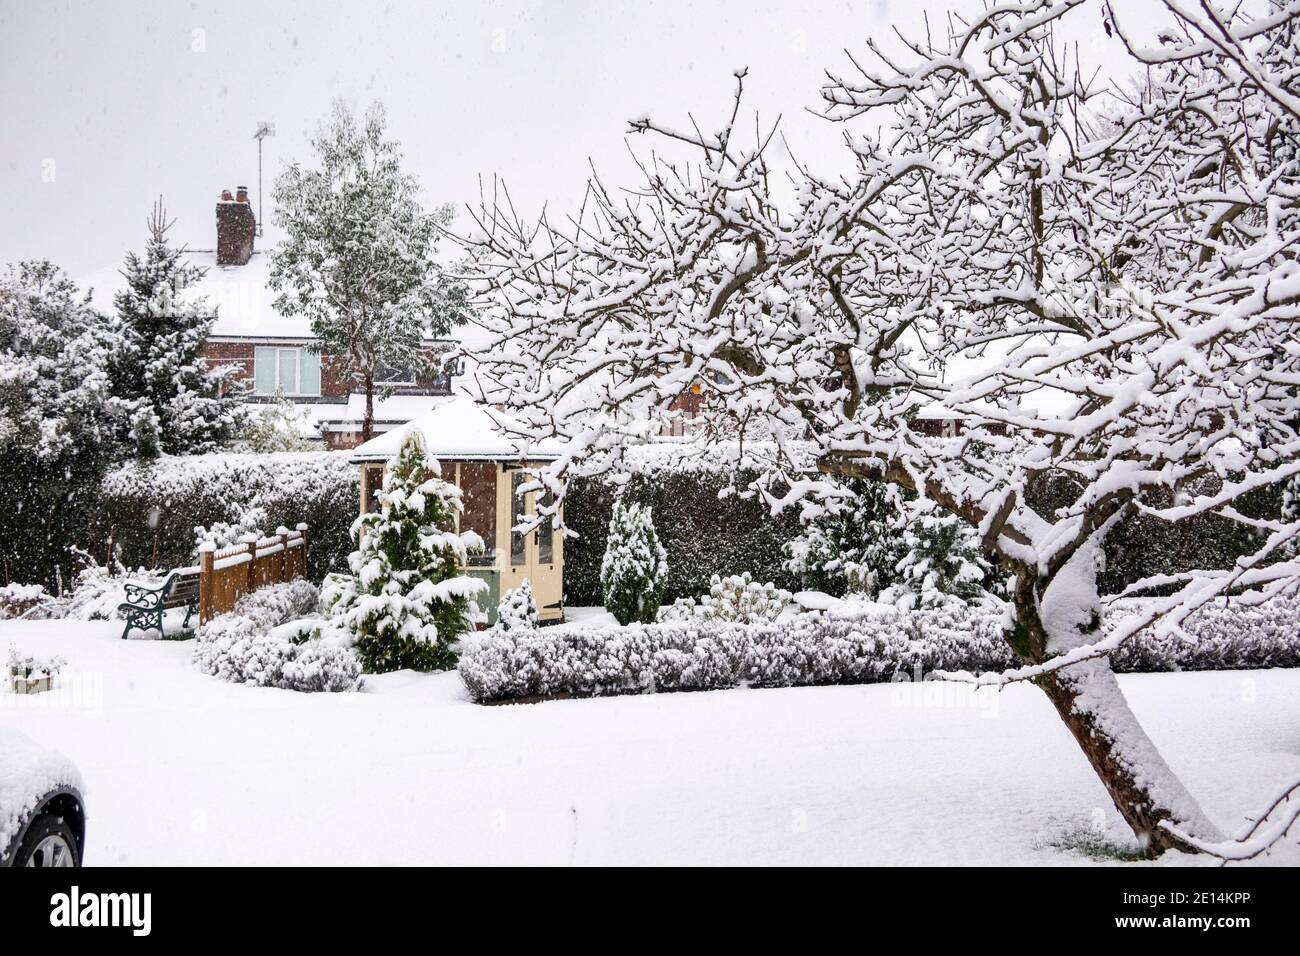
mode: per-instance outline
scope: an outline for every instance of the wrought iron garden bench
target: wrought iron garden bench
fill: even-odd
[[[125,613],[127,623],[121,637],[125,640],[132,629],[148,630],[156,629],[161,637],[165,637],[163,630],[163,617],[165,610],[185,606],[187,611],[182,627],[188,630],[191,618],[197,610],[200,591],[200,571],[195,570],[173,571],[159,588],[150,588],[140,584],[126,583],[125,588],[126,601],[118,606],[118,610]]]

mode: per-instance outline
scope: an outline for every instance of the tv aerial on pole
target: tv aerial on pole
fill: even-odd
[[[262,151],[263,141],[266,137],[275,135],[275,124],[267,121],[260,121],[253,137],[258,141],[258,206],[256,219],[257,225],[257,234],[260,238],[263,234],[263,225],[264,213],[262,187]]]

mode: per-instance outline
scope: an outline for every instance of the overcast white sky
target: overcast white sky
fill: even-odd
[[[336,96],[360,106],[377,97],[388,105],[390,124],[430,202],[473,200],[479,175],[502,174],[520,204],[531,210],[547,199],[558,209],[580,197],[590,156],[613,183],[630,179],[623,137],[627,118],[647,111],[678,126],[689,109],[712,126],[729,106],[734,68],[749,65],[748,104],[768,119],[784,112],[783,128],[802,159],[824,169],[838,163],[837,130],[801,110],[815,104],[824,66],[844,66],[843,47],[857,48],[868,34],[888,43],[892,27],[918,30],[924,10],[981,9],[972,0],[841,0],[792,4],[764,0],[445,3],[172,2],[48,3],[0,0],[0,222],[0,263],[48,256],[76,276],[117,263],[127,248],[141,245],[149,206],[160,193],[178,222],[174,235],[196,249],[214,246],[214,202],[221,188],[246,184],[256,191],[256,145],[251,136],[259,119],[277,123],[277,137],[266,141],[266,188],[285,160],[311,160],[307,139]],[[1115,43],[1105,39],[1095,10],[1076,26],[1086,58],[1115,63]]]

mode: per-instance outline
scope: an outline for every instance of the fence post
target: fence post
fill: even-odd
[[[304,523],[298,523],[296,528],[301,534],[302,539],[300,560],[298,570],[300,576],[306,579],[308,551],[308,524]]]
[[[277,534],[280,538],[281,546],[278,579],[278,581],[282,583],[289,580],[290,569],[289,530],[284,526],[277,527]]]
[[[210,544],[205,543],[201,548],[199,554],[200,577],[199,616],[200,625],[205,623],[211,618],[211,607],[213,599],[213,581],[214,547]]]
[[[245,593],[252,593],[256,586],[256,576],[257,548],[258,536],[255,534],[251,534],[247,543],[250,559],[248,563],[247,586]]]

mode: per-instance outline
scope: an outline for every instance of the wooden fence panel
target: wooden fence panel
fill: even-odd
[[[307,526],[300,524],[294,532],[281,528],[276,536],[259,539],[251,539],[218,551],[211,550],[200,553],[200,585],[199,616],[201,624],[220,614],[229,612],[241,597],[259,588],[304,577],[306,568]]]

